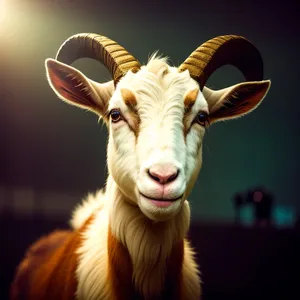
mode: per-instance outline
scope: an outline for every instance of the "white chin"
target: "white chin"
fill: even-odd
[[[145,215],[150,219],[154,221],[165,221],[174,217],[180,210],[182,206],[182,197],[176,200],[170,201],[153,200],[145,197],[144,196],[140,194],[139,199],[139,206],[144,215]]]

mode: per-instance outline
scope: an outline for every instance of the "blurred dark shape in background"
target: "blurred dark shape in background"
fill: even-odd
[[[273,222],[272,216],[274,199],[273,195],[263,186],[258,186],[257,188],[248,190],[244,195],[241,193],[236,193],[233,198],[234,205],[235,209],[235,218],[236,224],[241,224],[241,210],[243,206],[248,205],[252,206],[253,210],[253,215],[254,219],[253,226],[264,227],[272,226]]]
[[[240,209],[243,204],[244,204],[243,201],[243,195],[240,193],[236,193],[233,199],[235,211],[235,222],[236,224],[240,224],[241,218],[240,213]]]
[[[276,203],[273,194],[265,186],[261,185],[254,188],[252,188],[244,192],[238,192],[234,194],[232,200],[235,213],[235,224],[239,226],[243,225],[252,226],[260,228],[271,227],[281,228],[288,227],[290,228],[299,226],[299,216],[297,217],[297,212],[296,208],[290,205]]]
[[[270,192],[263,186],[261,186],[248,193],[248,197],[247,202],[253,205],[254,206],[255,220],[254,226],[255,225],[261,227],[271,226],[272,224],[272,212],[274,199]]]

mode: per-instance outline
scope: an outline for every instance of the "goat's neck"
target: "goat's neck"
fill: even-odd
[[[148,219],[141,211],[137,205],[123,194],[110,175],[108,179],[107,190],[107,194],[109,205],[110,224],[113,235],[131,252],[131,245],[148,238],[153,243],[144,246],[151,247],[155,242],[155,247],[160,245],[167,249],[177,242],[183,239],[190,225],[190,210],[187,201],[183,204],[182,210],[173,218],[167,221],[161,222],[156,222]],[[139,243],[140,247],[143,248],[143,245]]]
[[[153,285],[155,285],[155,289],[161,289],[164,281],[165,265],[167,258],[176,244],[183,240],[186,233],[189,227],[190,219],[190,212],[189,205],[187,201],[183,204],[183,208],[173,219],[163,222],[155,222],[147,218],[141,211],[137,205],[132,204],[132,201],[126,198],[112,178],[108,177],[107,194],[109,204],[110,221],[110,225],[112,233],[127,249],[131,258],[133,266],[133,276],[136,286],[138,286],[144,294],[149,290],[154,289]],[[149,276],[150,273],[156,279],[144,281],[145,277]],[[148,282],[146,287],[144,282]]]

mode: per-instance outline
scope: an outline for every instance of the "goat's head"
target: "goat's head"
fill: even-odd
[[[47,75],[51,86],[58,96],[69,103],[95,112],[103,118],[109,128],[108,159],[109,172],[122,192],[134,205],[138,205],[143,213],[152,220],[161,221],[175,216],[180,210],[195,182],[202,164],[202,143],[206,127],[216,121],[239,117],[251,111],[259,105],[269,89],[270,81],[262,81],[263,73],[263,65],[259,51],[245,38],[238,36],[220,36],[209,41],[197,48],[179,68],[169,66],[164,58],[152,57],[147,65],[143,66],[123,48],[113,41],[105,37],[93,34],[78,34],[68,39],[59,49],[56,60],[46,59]],[[247,81],[218,91],[211,90],[204,86],[208,78],[215,70],[226,64],[234,65],[243,72]],[[111,72],[114,80],[101,84],[89,79],[69,64],[81,57],[89,57],[101,61]]]

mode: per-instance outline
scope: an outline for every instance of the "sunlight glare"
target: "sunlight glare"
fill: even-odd
[[[6,0],[0,0],[0,21],[1,23],[4,18],[5,16],[5,6],[4,1]]]

